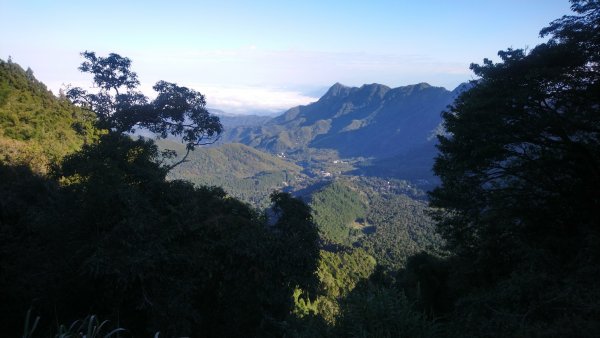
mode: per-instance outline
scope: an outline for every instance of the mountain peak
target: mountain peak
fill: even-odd
[[[290,109],[285,114],[270,121],[258,129],[250,129],[239,137],[242,142],[278,153],[310,148],[335,150],[342,157],[383,157],[403,153],[421,146],[429,146],[431,133],[441,122],[440,112],[453,101],[452,93],[441,87],[434,87],[426,83],[419,83],[402,87],[393,88],[377,83],[365,84],[358,87],[348,87],[336,82],[319,101]]]
[[[359,88],[362,91],[366,91],[371,95],[376,95],[380,97],[383,97],[391,88],[385,85],[374,83],[370,84],[365,84]]]
[[[432,87],[431,85],[425,82],[415,84],[411,85],[404,86],[407,88],[411,90],[422,90],[427,89]]]
[[[338,82],[336,82],[325,94],[321,99],[325,99],[333,97],[343,96],[348,95],[349,92],[351,88],[344,85]]]
[[[452,92],[454,96],[457,96],[470,89],[474,86],[474,83],[472,82],[465,82],[460,84],[452,91]]]

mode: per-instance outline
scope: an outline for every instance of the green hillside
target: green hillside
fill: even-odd
[[[199,185],[217,186],[221,187],[230,194],[255,206],[263,207],[267,205],[269,195],[275,190],[280,190],[292,185],[298,180],[302,179],[301,173],[302,168],[285,160],[241,144],[225,144],[217,147],[200,148],[190,153],[188,161],[174,168],[168,176],[172,179],[183,179]],[[180,154],[185,151],[183,144],[163,140],[158,142],[160,147],[175,150]]]
[[[48,165],[79,149],[85,142],[94,138],[97,131],[92,127],[93,119],[92,115],[74,106],[65,99],[56,97],[40,82],[35,78],[31,69],[24,70],[17,64],[11,61],[0,60],[0,163],[13,164],[24,164],[29,166],[37,172],[45,172]]]
[[[365,235],[358,240],[359,245],[376,258],[379,264],[396,269],[402,268],[409,257],[422,251],[426,251],[434,253],[440,249],[441,239],[435,233],[434,223],[427,213],[429,209],[426,202],[413,199],[403,194],[377,194],[371,196],[366,221],[370,227],[364,230]]]
[[[311,206],[313,210],[314,219],[318,226],[322,237],[326,240],[334,243],[343,244],[351,244],[350,233],[352,226],[357,220],[365,217],[367,210],[367,206],[359,191],[347,184],[341,181],[335,181],[321,190],[312,195],[312,199]]]
[[[362,247],[371,255],[376,258],[378,264],[395,269],[402,267],[408,257],[421,251],[438,252],[442,241],[435,232],[433,222],[428,214],[428,208],[423,192],[413,187],[405,181],[395,180],[385,180],[376,178],[348,176],[333,182],[312,195],[311,207],[322,238],[328,243],[346,246]]]

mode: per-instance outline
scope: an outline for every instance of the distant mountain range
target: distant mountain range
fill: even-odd
[[[260,125],[271,119],[274,116],[262,115],[245,115],[228,113],[224,111],[216,109],[210,108],[207,110],[212,114],[218,116],[225,130],[229,130],[236,127],[243,126],[249,127],[256,126]]]
[[[383,170],[387,174],[403,178],[423,178],[431,176],[430,169],[435,152],[436,133],[440,131],[441,118],[440,114],[454,99],[465,88],[464,84],[451,91],[424,83],[394,88],[379,84],[370,84],[359,87],[348,87],[336,82],[318,101],[308,105],[291,108],[282,115],[271,119],[259,125],[249,126],[237,126],[226,131],[223,139],[230,142],[238,142],[273,153],[288,153],[308,148],[317,149],[330,149],[336,151],[342,158],[363,157],[372,159],[362,173],[377,174]]]

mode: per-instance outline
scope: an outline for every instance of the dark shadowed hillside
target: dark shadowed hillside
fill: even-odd
[[[317,102],[304,106],[294,107],[282,115],[271,120],[263,126],[252,128],[236,128],[226,136],[230,139],[237,139],[243,143],[273,152],[284,152],[304,147],[336,149],[342,157],[386,157],[403,153],[416,146],[427,143],[431,134],[441,122],[440,113],[453,100],[453,93],[441,87],[433,87],[424,83],[392,89],[386,86],[378,84],[364,85],[360,88],[344,86],[337,83]]]

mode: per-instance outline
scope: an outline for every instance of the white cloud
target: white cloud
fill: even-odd
[[[191,87],[205,95],[208,107],[219,109],[229,113],[241,114],[256,113],[276,113],[284,111],[294,106],[303,105],[316,101],[318,98],[307,96],[299,92],[290,90],[252,86],[229,86],[207,85],[192,85]]]
[[[270,114],[282,112],[290,108],[300,105],[305,105],[318,100],[318,97],[314,97],[305,95],[298,91],[258,86],[231,86],[213,85],[193,84],[187,86],[203,94],[207,102],[207,107],[223,110],[228,113],[239,114]],[[157,95],[152,88],[152,84],[142,84],[139,89],[148,97],[153,98]],[[60,88],[66,88],[64,83],[53,82],[47,87],[57,95]],[[79,86],[92,92],[97,90],[90,87],[88,83],[82,81],[70,83],[71,86]]]
[[[152,86],[159,80],[164,80],[195,89],[206,96],[207,106],[233,113],[274,113],[283,111],[294,106],[307,104],[319,99],[305,93],[340,82],[350,86],[359,86],[366,83],[379,83],[393,87],[425,82],[450,89],[472,77],[468,63],[411,53],[342,52],[299,50],[266,50],[251,44],[240,48],[209,50],[193,49],[181,51],[167,50],[150,53],[124,54],[133,60],[133,70],[138,73],[141,84],[140,90],[151,98],[155,96]],[[76,70],[77,61],[72,61],[72,70],[59,74],[44,74],[42,78],[56,94],[65,79],[73,84],[87,88],[92,83],[89,74],[81,74]]]

